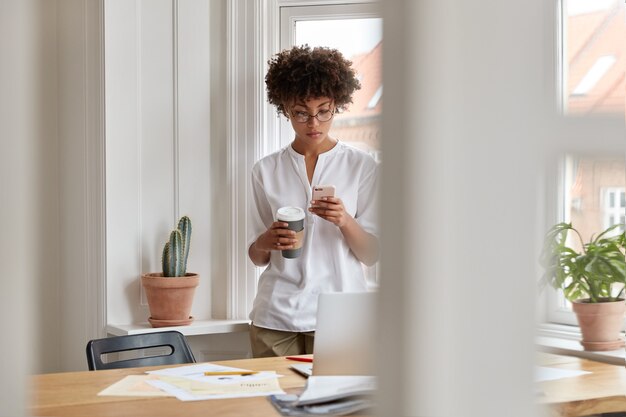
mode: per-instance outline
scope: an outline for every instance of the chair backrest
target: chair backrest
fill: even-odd
[[[176,331],[165,331],[163,332],[118,336],[92,340],[87,343],[86,352],[89,370],[97,370],[149,366],[191,363],[196,362],[192,352],[183,334]],[[171,352],[127,359],[103,362],[102,355],[113,353],[133,351],[159,347],[170,348]]]

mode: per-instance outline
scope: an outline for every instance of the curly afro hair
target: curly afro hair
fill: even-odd
[[[356,77],[355,71],[351,66],[352,62],[344,58],[338,50],[325,47],[311,47],[304,45],[285,50],[275,55],[272,59],[268,61],[269,67],[265,80],[267,90],[268,102],[276,106],[278,113],[288,117],[288,110],[284,106],[297,101],[304,101],[311,98],[329,97],[333,100],[338,111],[346,110],[348,104],[352,103],[352,93],[362,87]]]

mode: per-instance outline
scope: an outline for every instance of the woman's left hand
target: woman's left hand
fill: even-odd
[[[315,200],[311,201],[312,206],[309,207],[309,211],[334,224],[340,228],[346,225],[349,220],[350,216],[346,211],[344,206],[342,200],[336,197],[322,197],[322,200]]]

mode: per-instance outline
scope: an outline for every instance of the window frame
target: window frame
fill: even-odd
[[[553,15],[549,17],[554,23],[554,32],[546,34],[547,42],[553,48],[546,48],[546,63],[551,66],[550,73],[554,75],[548,85],[547,113],[556,112],[555,122],[547,127],[552,140],[547,154],[543,171],[544,195],[544,219],[543,232],[558,222],[567,220],[565,201],[566,154],[625,154],[623,141],[624,115],[595,114],[589,115],[567,115],[567,95],[566,82],[568,69],[565,56],[567,23],[565,11],[567,0],[555,0],[552,7]],[[562,291],[557,291],[547,287],[540,296],[538,314],[539,322],[545,324],[568,325],[576,332],[577,321],[574,313],[566,305]],[[541,239],[537,239],[539,249]],[[538,277],[542,273],[538,268]],[[590,136],[595,140],[589,141]]]
[[[227,152],[228,194],[225,199],[229,214],[226,244],[227,284],[226,319],[247,319],[251,310],[261,269],[254,266],[247,256],[247,211],[250,204],[249,178],[252,166],[261,157],[280,148],[279,121],[274,108],[268,104],[265,98],[264,80],[268,58],[280,50],[279,17],[282,8],[295,7],[371,4],[376,0],[261,0],[252,2],[248,0],[235,0],[227,2],[227,49],[226,53],[227,93],[226,101],[227,113]]]
[[[333,19],[366,18],[381,17],[379,8],[375,1],[367,0],[369,1],[356,1],[349,4],[334,2],[313,1],[309,2],[299,2],[293,5],[284,5],[280,7],[279,15],[280,29],[279,41],[280,50],[290,47],[295,44],[295,27],[297,21],[312,20],[329,20]],[[278,122],[279,126],[279,147],[283,147],[291,142],[293,134],[290,123],[284,118],[280,118]]]
[[[570,154],[579,154],[584,155],[620,153],[624,154],[623,134],[624,128],[624,115],[597,114],[589,115],[566,115],[567,107],[567,99],[565,86],[567,71],[565,59],[567,21],[565,17],[565,9],[568,0],[555,0],[552,17],[555,30],[551,37],[553,49],[547,48],[551,56],[546,57],[547,63],[552,63],[554,76],[551,94],[555,101],[547,100],[557,112],[554,123],[546,127],[552,132],[552,146],[546,159],[546,167],[544,171],[545,197],[545,217],[544,231],[557,222],[568,220],[566,216],[565,197],[566,190],[564,189],[566,170],[565,155]],[[562,292],[546,288],[542,295],[540,321],[544,322],[577,326],[575,314],[565,306]],[[590,142],[589,137],[595,138]],[[545,109],[550,112],[555,110]]]

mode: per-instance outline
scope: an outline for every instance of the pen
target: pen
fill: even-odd
[[[256,374],[259,372],[257,371],[216,371],[212,372],[208,371],[203,373],[206,376],[214,376],[235,375],[251,375]]]
[[[287,356],[286,359],[291,360],[305,362],[313,362],[313,358],[307,357],[289,356]]]

